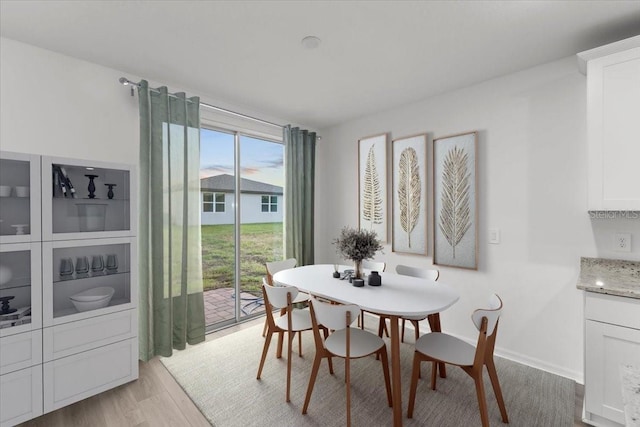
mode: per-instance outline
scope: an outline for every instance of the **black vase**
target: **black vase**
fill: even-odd
[[[89,193],[88,197],[91,199],[95,198],[95,186],[94,179],[98,177],[98,175],[88,174],[86,174],[85,177],[89,178],[89,182],[88,189]]]
[[[113,188],[114,186],[115,188],[116,184],[103,184],[108,187],[108,191],[107,195],[109,199],[113,199],[114,195]]]
[[[372,271],[370,275],[368,277],[368,284],[371,286],[381,286],[381,277],[378,273],[377,271]]]

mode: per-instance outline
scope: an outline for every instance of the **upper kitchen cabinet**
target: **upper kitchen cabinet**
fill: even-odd
[[[5,152],[0,151],[0,243],[21,243],[36,242],[41,240],[40,201],[40,156],[25,154]]]
[[[613,210],[622,211],[640,211],[640,168],[638,164],[640,157],[640,35],[578,54],[580,69],[587,74],[588,181],[588,210],[593,211]]]
[[[83,161],[50,157],[42,157],[42,183],[43,189],[42,204],[43,218],[42,225],[44,241],[95,238],[118,237],[135,236],[136,221],[132,213],[137,202],[135,185],[130,185],[136,182],[135,169],[131,166],[90,161]]]

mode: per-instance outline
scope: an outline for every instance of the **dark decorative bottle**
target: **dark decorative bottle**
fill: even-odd
[[[368,284],[371,286],[381,286],[381,277],[377,271],[372,271],[370,275],[368,277]]]

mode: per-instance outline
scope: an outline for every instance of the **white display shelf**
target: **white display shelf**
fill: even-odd
[[[135,239],[118,237],[119,238],[60,241],[48,242],[43,242],[43,299],[48,302],[43,308],[44,326],[51,326],[88,318],[99,315],[121,310],[135,308],[137,304],[137,292],[136,287],[132,286],[133,278],[137,277],[137,265],[131,265],[131,256],[136,250]],[[118,272],[113,274],[97,274],[87,273],[86,277],[78,277],[78,273],[74,273],[69,279],[62,280],[60,276],[61,259],[70,258],[76,266],[78,257],[86,257],[90,268],[93,255],[101,255],[105,261],[107,254],[116,254],[118,261]],[[75,294],[99,287],[110,287],[114,289],[114,293],[107,307],[82,312],[78,311],[69,298]]]
[[[131,185],[137,179],[135,169],[131,166],[103,162],[87,161],[50,157],[42,157],[42,186],[52,191],[44,191],[42,201],[43,211],[52,213],[43,217],[43,240],[71,240],[80,239],[135,236],[137,219],[133,213],[137,204],[136,187]],[[93,192],[89,191],[89,178],[85,175],[93,175]],[[104,184],[114,184],[112,198],[109,198],[109,188]],[[74,188],[72,193],[69,183]],[[65,193],[60,189],[65,187]]]
[[[11,269],[12,279],[0,287],[0,297],[11,296],[15,297],[9,303],[11,308],[22,309],[31,308],[30,320],[24,318],[8,320],[6,316],[0,316],[0,337],[8,336],[41,328],[42,324],[41,248],[41,243],[14,243],[0,245],[0,264]],[[16,325],[9,326],[12,322]]]

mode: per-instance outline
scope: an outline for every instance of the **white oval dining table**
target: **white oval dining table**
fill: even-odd
[[[355,304],[365,311],[386,316],[390,319],[392,393],[393,405],[393,426],[402,426],[402,405],[401,392],[399,319],[406,316],[424,316],[441,312],[458,301],[459,293],[450,286],[440,282],[391,273],[380,273],[382,280],[382,286],[373,286],[355,287],[347,281],[331,277],[334,270],[333,265],[318,264],[298,267],[278,272],[273,277],[274,281],[282,284],[294,286],[315,296],[323,297],[340,303]]]

